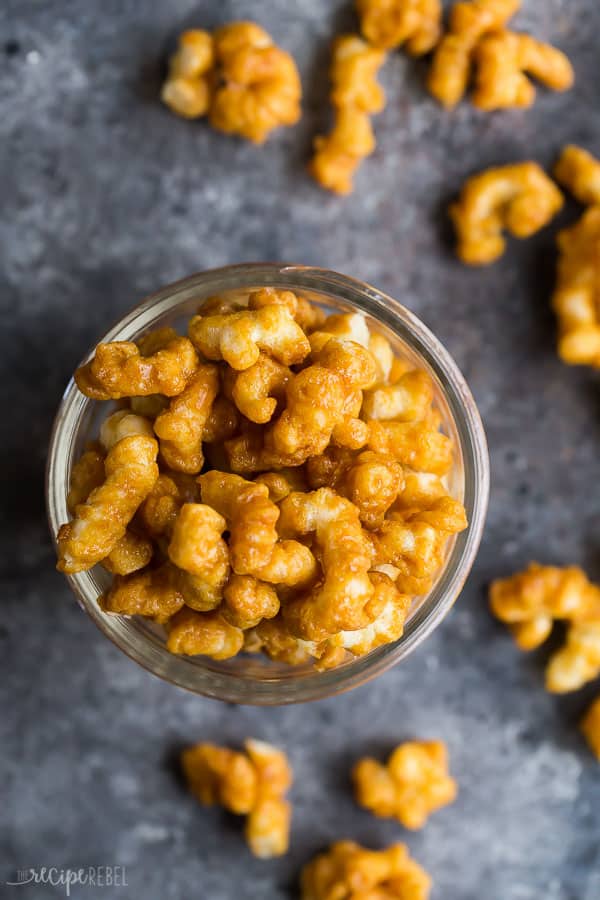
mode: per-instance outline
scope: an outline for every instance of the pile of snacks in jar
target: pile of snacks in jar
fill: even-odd
[[[318,668],[329,668],[400,638],[413,599],[428,592],[445,558],[448,539],[468,526],[462,504],[449,493],[446,481],[453,464],[453,441],[441,431],[431,378],[395,353],[386,337],[370,329],[362,313],[329,315],[294,293],[265,287],[242,298],[212,297],[189,322],[187,337],[163,327],[134,342],[99,344],[91,360],[74,373],[80,391],[96,401],[119,401],[72,471],[69,507],[74,518],[58,532],[58,568],[69,575],[101,564],[113,574],[112,585],[98,601],[105,613],[145,616],[166,628],[166,646],[172,653],[227,659],[242,651],[263,652],[274,660],[296,665],[314,660]]]

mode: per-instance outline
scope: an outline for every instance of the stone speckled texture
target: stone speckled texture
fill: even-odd
[[[597,375],[564,367],[556,358],[549,298],[554,266],[553,234],[578,214],[575,204],[536,239],[511,247],[504,260],[489,268],[471,272],[454,260],[443,208],[470,172],[530,156],[549,165],[565,141],[578,141],[600,154],[599,0],[525,0],[516,24],[566,49],[577,69],[577,87],[565,96],[541,93],[532,111],[484,115],[465,104],[449,115],[436,106],[423,89],[424,64],[394,53],[383,72],[390,105],[377,120],[378,150],[359,172],[356,194],[343,200],[320,191],[302,171],[312,135],[326,122],[327,46],[333,33],[354,24],[349,2],[272,0],[161,3],[5,0],[0,11],[0,114],[2,341],[3,477],[2,657],[0,897],[64,897],[63,887],[5,886],[22,867],[125,865],[128,888],[73,889],[78,900],[103,898],[283,900],[295,896],[300,865],[332,840],[348,836],[373,846],[403,839],[435,878],[432,900],[595,900],[600,898],[600,771],[575,727],[599,685],[561,699],[545,694],[541,680],[547,649],[525,657],[486,610],[485,585],[530,560],[581,564],[600,579],[599,404]],[[174,689],[139,669],[109,644],[77,607],[55,565],[43,511],[43,471],[49,428],[63,388],[76,362],[112,321],[154,288],[206,267],[259,258],[319,264],[362,278],[395,295],[428,323],[457,359],[472,386],[488,429],[493,477],[489,523],[477,563],[454,613],[408,662],[354,693],[304,707],[263,710],[222,705]],[[156,101],[165,57],[178,30],[193,23],[208,27],[240,16],[257,18],[297,58],[306,88],[305,114],[299,127],[277,134],[262,150],[213,133],[203,124],[177,120]],[[203,738],[235,743],[250,734],[288,747],[296,773],[292,850],[286,858],[271,862],[254,861],[243,845],[240,820],[198,807],[179,784],[173,762],[181,745]],[[423,832],[411,834],[354,806],[347,776],[353,760],[415,735],[445,738],[461,791],[457,803],[434,816]]]

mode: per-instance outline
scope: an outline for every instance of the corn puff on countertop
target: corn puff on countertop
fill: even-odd
[[[447,210],[460,202],[464,183],[485,170],[532,162],[550,178],[564,147],[575,144],[600,159],[599,0],[524,0],[506,28],[560,49],[574,66],[575,85],[564,93],[536,80],[535,104],[486,112],[466,99],[446,108],[427,89],[432,57],[411,55],[409,45],[383,46],[378,77],[386,96],[385,108],[369,115],[377,147],[351,164],[353,193],[326,192],[308,172],[314,136],[330,136],[335,116],[330,78],[332,39],[360,31],[352,1],[231,0],[169,3],[5,0],[0,9],[1,250],[3,467],[0,765],[0,895],[25,900],[64,896],[64,888],[36,885],[4,886],[27,867],[124,866],[128,886],[77,888],[76,900],[182,900],[287,900],[297,896],[301,869],[342,840],[375,850],[401,843],[432,879],[431,900],[598,900],[600,896],[600,777],[593,714],[578,726],[600,693],[598,678],[571,694],[545,691],[544,674],[571,626],[550,597],[530,614],[505,590],[499,622],[488,606],[489,585],[525,572],[532,561],[561,571],[578,566],[593,585],[600,585],[600,383],[593,365],[565,365],[557,353],[558,330],[554,306],[558,232],[576,225],[585,211],[561,181],[564,204],[550,222],[524,241],[505,231],[506,249],[493,265],[467,266],[456,256],[457,237]],[[356,691],[304,706],[262,709],[219,703],[186,693],[148,674],[110,644],[78,607],[56,565],[43,507],[43,476],[51,422],[65,385],[85,354],[132,305],[161,286],[203,269],[259,259],[324,266],[376,285],[415,311],[453,355],[474,393],[488,434],[492,471],[490,512],[481,550],[461,597],[445,622],[407,661]],[[301,105],[260,145],[214,128],[211,119],[177,117],[160,99],[169,59],[185,29],[215,30],[236,19],[257,22],[296,64],[302,85]],[[292,811],[289,853],[267,862],[251,855],[241,835],[245,824],[217,804],[206,810],[192,799],[177,772],[181,751],[200,742],[241,749],[249,736],[285,749],[295,777],[286,797]],[[455,784],[421,831],[404,827],[400,805],[375,818],[367,783],[351,781],[361,759],[382,770],[398,745],[413,741],[444,741]]]

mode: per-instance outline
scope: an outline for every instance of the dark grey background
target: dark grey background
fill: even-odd
[[[554,271],[553,233],[578,215],[575,204],[535,240],[512,245],[503,261],[472,272],[454,260],[444,209],[467,175],[486,166],[532,157],[550,166],[565,141],[579,141],[600,154],[600,6],[597,0],[526,0],[514,24],[564,48],[575,62],[577,87],[564,96],[541,92],[533,110],[485,115],[466,104],[448,114],[423,91],[424,64],[393,53],[383,74],[390,105],[376,121],[378,150],[361,168],[354,196],[343,200],[319,190],[303,171],[312,134],[327,121],[327,46],[334,32],[354,25],[349,2],[272,0],[191,2],[4,0],[0,13],[0,116],[2,339],[2,476],[4,484],[1,651],[3,670],[0,895],[23,899],[64,895],[60,888],[5,886],[23,866],[125,865],[129,888],[73,891],[76,898],[183,898],[274,900],[293,897],[300,866],[335,838],[350,837],[374,846],[403,839],[435,878],[434,900],[598,900],[600,896],[600,771],[577,731],[577,720],[599,685],[562,699],[543,692],[545,649],[526,658],[487,612],[485,585],[535,559],[556,563],[579,563],[600,579],[599,398],[595,373],[568,369],[556,359],[549,297]],[[248,259],[320,264],[365,279],[397,297],[425,320],[448,347],[471,383],[487,427],[494,476],[489,521],[480,557],[456,609],[434,636],[405,664],[352,694],[303,707],[261,710],[216,704],[170,687],[138,668],[109,644],[79,610],[55,567],[43,510],[43,470],[51,420],[70,371],[106,327],[149,292],[196,270]],[[174,117],[156,100],[166,54],[183,25],[208,26],[240,17],[257,19],[297,58],[305,87],[304,118],[259,149]],[[180,786],[173,761],[180,746],[203,738],[235,743],[250,734],[287,747],[296,771],[292,852],[280,861],[253,861],[241,838],[242,820],[199,808]],[[422,833],[412,834],[355,808],[348,783],[349,766],[362,753],[382,753],[411,735],[446,739],[461,792],[455,805],[435,815]]]

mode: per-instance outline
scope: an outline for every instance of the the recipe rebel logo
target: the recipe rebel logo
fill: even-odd
[[[119,888],[128,886],[125,866],[115,865],[103,865],[77,868],[41,867],[34,867],[18,869],[12,879],[4,883],[9,886],[21,886],[30,884],[45,885],[64,888],[65,896],[70,898],[72,888],[76,886],[84,887],[109,888]]]

